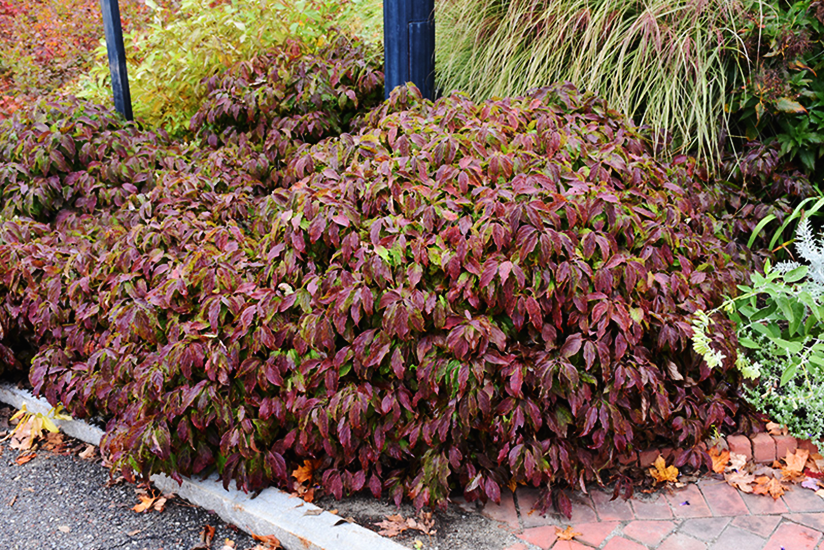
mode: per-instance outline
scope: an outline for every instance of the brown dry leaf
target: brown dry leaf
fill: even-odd
[[[23,465],[29,462],[37,456],[35,452],[29,452],[31,453],[20,454],[22,455],[18,456],[15,462],[19,465]]]
[[[815,473],[824,473],[824,458],[821,454],[817,453],[811,453],[808,462],[808,468]]]
[[[736,472],[729,472],[724,474],[725,480],[728,484],[746,493],[753,493],[753,488],[751,484],[755,481],[755,477],[751,474]]]
[[[568,541],[572,540],[575,536],[580,536],[583,534],[580,532],[574,531],[573,527],[569,526],[566,529],[562,530],[556,527],[556,531],[555,534],[558,540],[564,541]]]
[[[407,523],[411,529],[414,529],[420,531],[425,534],[430,536],[435,534],[434,525],[435,522],[431,512],[420,511],[418,515],[417,521],[412,519],[407,520]]]
[[[83,451],[79,452],[78,456],[83,459],[88,460],[94,457],[96,452],[95,446],[88,444]]]
[[[723,473],[726,468],[730,458],[730,452],[727,450],[719,451],[718,447],[714,447],[708,451],[713,463],[712,470],[716,473]]]
[[[259,535],[251,534],[254,541],[263,543],[255,547],[263,550],[275,550],[281,548],[281,543],[278,538],[273,535]]]
[[[788,435],[788,428],[774,422],[769,422],[766,424],[766,428],[769,434],[775,436]]]
[[[52,451],[58,453],[65,450],[65,446],[64,435],[59,432],[46,432],[45,442],[43,444],[43,449],[48,451]]]
[[[786,456],[782,460],[786,463],[786,467],[782,467],[782,473],[787,477],[793,477],[788,475],[788,473],[797,475],[802,473],[804,469],[810,454],[808,450],[804,449],[799,449],[794,453],[787,452]]]
[[[381,528],[379,535],[387,537],[394,537],[410,528],[405,519],[399,514],[385,515],[387,519],[374,524]]]
[[[30,450],[34,444],[35,436],[32,430],[31,422],[27,422],[18,425],[11,437],[10,446],[12,449],[19,450]]]
[[[152,508],[154,504],[158,497],[153,497],[146,494],[139,494],[138,497],[140,502],[131,509],[138,513],[142,513]]]
[[[729,470],[742,471],[745,467],[747,463],[747,459],[746,455],[731,452],[730,457]]]
[[[163,512],[165,508],[165,505],[168,500],[168,496],[163,496],[156,499],[153,504],[152,507],[155,511],[159,512]]]
[[[822,498],[824,498],[824,489],[820,489],[815,492],[815,494]]]
[[[666,466],[666,462],[663,456],[659,456],[653,464],[654,467],[649,469],[649,475],[658,483],[666,482],[668,481],[675,482],[677,479],[679,471],[675,466]]]
[[[779,480],[765,476],[760,476],[755,479],[756,484],[753,488],[753,494],[766,495],[768,494],[776,500],[784,494],[784,488]]]

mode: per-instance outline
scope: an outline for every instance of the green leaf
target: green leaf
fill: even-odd
[[[788,283],[793,283],[798,281],[806,277],[809,267],[804,265],[790,271],[783,276],[784,281]]]
[[[792,363],[786,367],[783,373],[780,380],[780,385],[785,386],[788,382],[792,380],[796,373],[798,368],[798,364]]]
[[[749,349],[760,349],[760,345],[754,341],[748,338],[744,337],[739,337],[738,340],[741,345]]]
[[[776,109],[783,112],[794,113],[807,113],[806,109],[798,102],[788,98],[783,97],[778,99],[775,103]]]

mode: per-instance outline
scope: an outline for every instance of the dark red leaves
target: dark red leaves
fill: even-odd
[[[58,110],[78,131],[71,137],[79,158],[74,160],[60,137],[38,159],[32,136],[44,130],[18,122],[19,140],[4,134],[0,156],[0,188],[17,219],[0,224],[0,361],[29,350],[35,353],[29,374],[36,390],[76,414],[99,414],[109,420],[105,448],[119,468],[192,474],[213,469],[247,489],[290,484],[289,471],[316,460],[314,480],[335,497],[357,490],[410,498],[417,504],[442,503],[455,488],[472,498],[500,500],[501,487],[513,482],[549,486],[558,508],[568,513],[569,501],[557,487],[602,479],[616,453],[666,442],[685,448],[704,440],[712,426],[732,423],[739,404],[731,361],[709,372],[692,356],[684,316],[700,304],[712,306],[744,279],[746,256],[725,236],[729,217],[714,189],[692,180],[683,167],[662,165],[648,155],[638,134],[597,100],[565,86],[533,92],[531,96],[476,104],[462,95],[425,103],[414,88],[400,88],[380,107],[357,119],[359,109],[378,100],[381,85],[374,65],[335,40],[326,59],[305,55],[299,47],[270,53],[208,81],[209,99],[192,122],[202,138],[221,147],[182,161],[178,153],[154,150],[152,137],[100,115],[91,125]]]

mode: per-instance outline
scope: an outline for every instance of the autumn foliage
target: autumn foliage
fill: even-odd
[[[103,451],[127,474],[163,471],[179,476],[216,471],[248,490],[274,484],[292,489],[312,479],[333,496],[363,489],[424,505],[442,503],[456,489],[469,498],[496,499],[509,484],[544,485],[563,511],[569,505],[557,487],[607,479],[623,454],[665,443],[684,450],[673,457],[675,465],[709,463],[709,456],[693,447],[714,427],[747,424],[737,392],[738,375],[730,360],[711,370],[690,350],[688,313],[719,304],[725,292],[746,279],[752,258],[736,239],[766,210],[745,193],[730,195],[683,157],[668,166],[654,161],[636,130],[600,100],[565,85],[537,91],[526,97],[475,103],[460,95],[424,102],[415,88],[402,88],[378,108],[382,79],[374,61],[357,64],[359,43],[333,40],[320,58],[286,44],[209,82],[209,97],[191,123],[205,149],[175,145],[164,136],[122,122],[109,111],[78,101],[37,107],[0,127],[0,189],[5,207],[0,232],[0,356],[6,371],[27,373],[36,391],[78,416],[100,415],[107,420]],[[733,328],[722,324],[716,337],[719,348],[734,345]],[[309,461],[313,471],[302,482],[292,474]]]

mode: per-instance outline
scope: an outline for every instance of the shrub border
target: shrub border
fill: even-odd
[[[317,512],[320,508],[274,488],[267,488],[255,497],[237,490],[232,482],[232,488],[225,490],[216,474],[204,480],[184,478],[181,485],[165,475],[152,475],[151,480],[160,491],[173,493],[195,505],[214,512],[225,521],[235,525],[247,533],[261,535],[274,535],[288,548],[304,548],[308,550],[407,550],[406,548],[361,526],[351,523],[327,511]],[[46,414],[52,406],[44,399],[35,397],[30,392],[6,383],[0,383],[0,402],[20,409],[24,403],[29,412]],[[54,421],[64,433],[87,443],[99,446],[104,431],[81,420]]]

